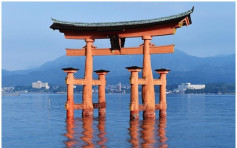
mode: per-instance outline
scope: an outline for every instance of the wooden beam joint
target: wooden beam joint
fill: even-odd
[[[153,82],[154,85],[162,85],[162,80],[160,79],[154,79]]]

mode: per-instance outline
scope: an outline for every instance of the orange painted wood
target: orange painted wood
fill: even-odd
[[[156,110],[160,110],[160,104],[156,104],[155,107]]]
[[[146,106],[142,105],[139,105],[139,111],[143,111],[146,110]]]
[[[87,83],[88,82],[84,79],[75,79],[74,82],[75,85],[86,85]],[[98,80],[92,80],[92,85],[101,85],[102,83],[102,81]]]
[[[86,83],[87,84],[83,85],[83,97],[82,95],[83,100],[83,104],[85,104],[85,107],[82,112],[82,116],[84,117],[89,116],[93,116],[93,110],[92,93],[92,83],[93,77],[92,79],[93,67],[93,58],[92,51],[93,41],[95,40],[90,39],[86,39],[86,52],[85,69],[85,79]]]
[[[84,109],[85,105],[84,107],[84,104],[74,104],[74,108],[75,110]]]
[[[98,75],[98,80],[99,84],[98,89],[99,93],[98,91],[99,110],[99,117],[105,117],[106,113],[106,108],[105,110],[106,106],[105,92],[105,88],[106,82],[105,75],[109,72],[107,71],[100,71],[102,72],[97,71],[96,72]],[[94,104],[94,108],[96,107]]]
[[[166,73],[160,73],[160,78],[162,82],[162,85],[160,87],[160,104],[159,102],[160,106],[160,109],[159,116],[166,116],[167,105],[166,98]]]
[[[92,85],[101,85],[103,82],[100,80],[92,80]]]
[[[138,72],[142,70],[141,69],[137,70],[137,69],[133,70],[128,70],[131,71],[131,82],[134,82],[132,83],[131,84],[131,89],[130,104],[130,118],[134,119],[135,118],[139,118],[139,100],[138,85]]]
[[[75,85],[85,85],[86,84],[86,80],[84,79],[75,79],[74,82]]]
[[[85,49],[68,49],[67,47],[66,52],[66,56],[85,56]]]
[[[150,52],[150,44],[151,36],[144,36],[143,38],[144,42],[143,51],[144,56],[143,57],[143,70],[142,77],[145,78],[146,78],[146,84],[142,86],[142,99],[143,103],[146,107],[146,109],[143,113],[143,118],[155,117],[155,94],[154,90],[153,77],[151,65]]]
[[[139,54],[143,54],[143,47],[132,47],[128,48],[123,48],[119,51],[120,50],[114,50],[113,53],[110,49],[110,48],[95,49],[94,47],[92,50],[92,55],[94,56],[111,55],[128,55]],[[162,46],[156,46],[150,47],[150,54],[158,54],[169,53],[173,53],[174,51],[174,46],[176,45],[166,45]],[[68,49],[67,47],[66,51],[66,55],[69,56],[85,56],[85,49]]]
[[[154,85],[161,85],[162,83],[163,82],[159,79],[154,79],[153,81]]]
[[[138,79],[138,84],[141,85],[145,85],[146,83],[146,79]]]
[[[67,117],[72,117],[74,116],[74,112],[73,108],[74,100],[73,96],[74,96],[73,88],[73,84],[74,78],[73,73],[76,71],[70,71],[68,72],[67,73],[67,77],[66,81],[67,87],[67,98],[66,107],[67,113]]]

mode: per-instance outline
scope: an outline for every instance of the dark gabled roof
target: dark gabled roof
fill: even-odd
[[[75,68],[70,67],[66,68],[62,68],[62,70],[80,70]]]
[[[193,12],[194,8],[194,6],[192,9],[185,12],[179,14],[166,17],[157,18],[153,19],[141,20],[133,21],[113,22],[93,23],[73,22],[69,22],[57,20],[52,18],[53,23],[50,27],[50,28],[55,29],[67,29],[71,30],[88,31],[93,31],[120,30],[132,28],[142,27],[146,26],[159,25],[171,23],[178,22],[182,20],[187,17],[188,17],[190,25],[191,23],[191,19],[190,14]]]
[[[132,69],[142,69],[142,67],[134,66],[129,66],[131,67],[127,67],[125,68],[129,70]]]
[[[170,71],[170,70],[163,68],[158,69],[154,70],[157,72],[164,71]]]
[[[111,71],[101,69],[99,70],[98,70],[93,71],[97,73],[102,72],[106,72],[107,73]]]

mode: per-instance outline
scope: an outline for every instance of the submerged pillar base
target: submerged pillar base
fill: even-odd
[[[68,111],[67,109],[67,118],[73,118],[74,116],[74,110],[73,109],[69,109]]]
[[[106,108],[100,108],[98,112],[99,112],[99,117],[106,117]]]
[[[143,113],[143,117],[144,119],[149,118],[155,118],[155,110],[151,110],[147,111],[144,111]]]
[[[83,109],[82,112],[82,117],[94,116],[93,115],[93,109]]]
[[[139,111],[130,111],[130,119],[138,119],[139,117]]]
[[[161,118],[166,117],[167,113],[166,115],[166,110],[159,110],[159,117]]]

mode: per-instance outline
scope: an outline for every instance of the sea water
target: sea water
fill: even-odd
[[[156,119],[143,120],[141,111],[139,115],[139,120],[130,121],[129,112],[130,94],[106,94],[107,105],[106,112],[106,118],[98,118],[98,110],[94,109],[94,118],[81,118],[81,111],[77,109],[74,113],[75,117],[72,119],[66,119],[65,103],[66,99],[66,94],[22,94],[19,96],[2,96],[2,148],[38,148],[81,147],[85,146],[94,147],[148,147],[195,148],[205,147],[222,148],[230,148],[235,147],[235,95],[167,95],[167,102],[168,106],[166,119],[159,119],[159,112],[156,110]],[[81,103],[81,95],[77,94],[73,97],[77,103]],[[97,95],[93,95],[94,102],[98,102]],[[156,95],[156,102],[158,102],[158,95]]]

